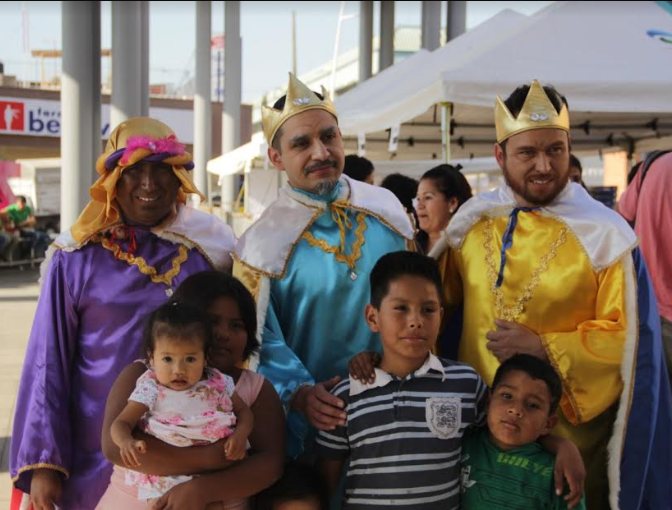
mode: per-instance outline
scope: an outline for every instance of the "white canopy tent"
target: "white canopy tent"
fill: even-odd
[[[268,163],[266,154],[267,146],[262,134],[258,133],[253,136],[250,142],[224,155],[209,161],[207,167],[208,172],[221,176],[241,174],[245,175],[244,210],[246,226],[257,218],[270,203],[277,198],[279,188],[286,184],[286,174],[278,171]],[[492,186],[501,173],[494,157],[452,160],[451,164],[455,165],[459,164],[475,192],[479,192]],[[428,170],[441,163],[435,160],[401,161],[374,161],[376,181],[379,185],[386,175],[400,173],[418,179]]]
[[[501,43],[479,54],[471,55],[468,61],[445,69],[441,74],[442,100],[478,106],[492,106],[495,94],[506,95],[519,85],[537,77],[545,82],[554,84],[569,100],[570,110],[586,112],[629,112],[672,113],[672,45],[656,36],[658,32],[667,32],[668,38],[672,37],[672,9],[667,2],[642,1],[632,2],[583,2],[558,2],[523,22],[518,29]]]
[[[400,173],[418,179],[428,170],[440,164],[440,162],[433,160],[405,161],[393,161],[381,161],[374,164],[375,170],[374,174],[377,180],[382,180],[385,176],[396,173]],[[451,161],[451,165],[458,165],[462,166],[461,173],[468,174],[493,173],[499,173],[500,169],[494,157],[488,158],[460,159],[455,159]]]
[[[440,76],[443,71],[468,61],[471,55],[481,52],[507,38],[527,17],[508,9],[501,12],[470,31],[466,32],[442,47],[432,52],[422,49],[407,59],[383,71],[342,96],[336,98],[335,105],[339,113],[339,124],[344,134],[370,133],[384,130],[410,120],[423,113],[432,105],[441,101],[442,87]]]
[[[552,83],[567,97],[570,107],[573,151],[584,152],[613,147],[633,151],[638,144],[649,150],[668,144],[672,133],[672,44],[672,9],[667,2],[558,2],[528,18],[508,9],[431,53],[424,50],[373,77],[336,100],[340,126],[346,138],[346,152],[357,152],[359,134],[366,133],[366,156],[375,163],[380,175],[391,173],[388,168],[407,174],[419,174],[441,161],[441,103],[451,103],[450,116],[446,124],[451,136],[451,156],[469,161],[492,155],[494,138],[493,106],[496,94],[505,97],[516,87],[537,78],[544,83]],[[222,175],[267,168],[263,137],[259,132],[250,143],[208,163],[208,171]],[[266,204],[276,193],[277,173],[255,173],[255,179],[264,179],[264,184],[247,187],[265,189],[260,204]],[[388,152],[389,129],[400,125],[399,147],[395,153]]]
[[[262,132],[254,133],[249,142],[229,152],[209,161],[206,166],[207,171],[220,177],[249,172],[254,160],[260,158],[265,157],[266,151],[268,147]]]
[[[364,123],[371,112],[384,111],[384,119],[374,116],[376,124],[365,128],[366,132],[378,129],[384,129],[396,122],[395,114],[397,110],[394,101],[400,98],[412,99],[418,114],[427,110],[427,96],[429,89],[435,95],[441,92],[438,80],[442,67],[441,62],[448,61],[456,64],[463,61],[472,52],[481,50],[486,43],[495,43],[506,36],[527,17],[510,10],[505,10],[476,28],[458,37],[448,45],[432,52],[422,49],[400,63],[385,70],[356,88],[357,95],[349,93],[337,98],[336,103],[339,114],[339,124],[344,133],[350,132],[348,125],[355,120],[349,112],[357,112]],[[220,176],[244,173],[248,174],[245,199],[249,205],[259,202],[265,205],[277,195],[272,189],[275,183],[281,184],[282,180],[258,172],[269,167],[266,157],[267,146],[261,133],[256,133],[250,142],[228,153],[208,162],[207,171]],[[388,154],[384,154],[380,162],[373,158],[378,180],[391,173],[399,172],[418,178],[427,170],[439,163],[435,158],[428,157],[411,161],[389,161]],[[481,174],[495,172],[497,168],[493,158],[476,159],[461,161],[465,173]],[[255,199],[258,190],[262,190],[262,200]],[[259,207],[252,206],[255,214]]]
[[[278,171],[269,164],[266,154],[267,146],[262,133],[256,133],[250,142],[226,154],[208,162],[207,171],[220,177],[228,175],[245,174],[244,206],[245,226],[255,220],[271,202],[277,198],[279,188],[286,183],[286,174]],[[499,172],[499,168],[494,157],[459,160],[453,160],[452,165],[460,164],[475,192],[486,189],[492,185],[492,181]],[[439,163],[435,160],[422,160],[418,161],[374,161],[376,180],[379,184],[385,176],[395,173],[400,173],[418,179],[427,171]]]
[[[251,141],[231,151],[208,162],[206,167],[208,172],[220,177],[219,185],[223,184],[221,177],[231,175],[244,174],[244,193],[243,197],[244,210],[243,214],[235,213],[232,221],[235,233],[239,235],[254,221],[258,218],[263,211],[271,202],[277,198],[279,188],[286,183],[286,174],[279,172],[268,163],[267,156],[267,150],[268,146],[261,131],[252,136]]]
[[[667,9],[668,2],[558,2],[530,17],[512,17],[506,11],[418,61],[424,65],[407,69],[397,84],[385,78],[385,71],[344,95],[337,102],[347,150],[356,151],[358,134],[367,133],[367,157],[378,160],[390,158],[387,129],[402,123],[396,159],[431,159],[441,157],[441,129],[440,102],[452,102],[450,122],[452,156],[467,157],[491,155],[494,136],[493,107],[496,94],[505,97],[517,86],[538,78],[544,83],[553,83],[567,98],[570,106],[573,145],[576,150],[595,150],[617,145],[632,151],[636,142],[672,134],[672,66],[668,65],[672,50],[663,33],[672,33],[672,14]]]

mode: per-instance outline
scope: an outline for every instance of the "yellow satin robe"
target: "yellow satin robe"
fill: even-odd
[[[520,323],[540,335],[549,358],[564,383],[559,413],[560,421],[554,432],[573,441],[580,449],[590,476],[587,482],[588,500],[595,502],[587,508],[602,507],[608,490],[606,475],[606,448],[623,386],[620,369],[626,333],[624,265],[620,261],[598,272],[594,270],[586,252],[572,232],[564,223],[538,212],[520,212],[512,246],[508,248],[499,305],[494,284],[500,269],[502,238],[507,226],[508,210],[500,216],[479,220],[468,233],[460,249],[452,249],[441,267],[445,282],[445,299],[448,310],[464,301],[464,321],[458,359],[473,366],[488,384],[492,383],[499,362],[486,347],[486,332],[496,329],[493,319],[500,318]]]

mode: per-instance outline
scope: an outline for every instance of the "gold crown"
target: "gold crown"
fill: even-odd
[[[289,73],[289,84],[283,111],[270,107],[262,106],[262,117],[263,131],[269,146],[271,145],[275,135],[282,125],[290,118],[305,111],[315,109],[321,109],[327,111],[337,118],[337,114],[335,108],[328,95],[325,88],[322,86],[322,94],[325,99],[322,100],[311,90],[291,73]]]
[[[559,115],[538,80],[533,80],[521,110],[516,119],[498,95],[495,107],[495,122],[497,143],[500,143],[512,136],[519,133],[530,130],[548,128],[554,128],[563,130],[569,133],[570,126],[568,110],[564,103]]]

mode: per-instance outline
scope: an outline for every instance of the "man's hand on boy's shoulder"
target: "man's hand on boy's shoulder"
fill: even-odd
[[[375,368],[381,363],[381,357],[376,351],[365,351],[358,354],[349,361],[348,368],[350,376],[359,381],[366,384],[372,384],[375,380]]]
[[[338,426],[345,426],[347,415],[343,410],[344,402],[330,393],[331,389],[341,381],[341,376],[336,376],[330,380],[301,388],[297,393],[292,404],[293,408],[303,413],[315,428],[326,431],[333,430]]]

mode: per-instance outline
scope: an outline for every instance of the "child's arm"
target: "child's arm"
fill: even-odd
[[[318,469],[323,481],[329,500],[332,499],[338,488],[342,472],[344,461],[340,460],[329,460],[321,457],[318,461]]]
[[[356,380],[366,383],[373,383],[375,379],[375,373],[374,368],[380,364],[381,359],[379,354],[374,351],[365,351],[358,354],[349,361],[348,366],[349,374]]]
[[[141,440],[137,440],[132,436],[132,432],[138,422],[148,410],[147,406],[135,401],[129,401],[121,413],[113,422],[110,429],[111,440],[119,447],[122,460],[127,467],[132,468],[140,466],[137,453],[146,453],[147,449],[146,443]]]
[[[584,491],[584,483],[586,475],[585,465],[578,449],[575,444],[568,440],[552,434],[549,434],[538,439],[543,448],[556,456],[554,471],[554,476],[556,493],[559,497],[562,493],[564,488],[564,479],[566,479],[570,489],[570,493],[563,497],[567,503],[567,508],[572,509],[581,502]]]
[[[341,477],[343,465],[351,455],[349,436],[349,426],[347,421],[345,426],[340,426],[330,431],[319,431],[318,435],[315,441],[315,451],[318,458],[317,468],[330,500],[337,491]],[[345,409],[349,409],[349,397],[348,386],[339,385],[331,391],[338,398],[343,399],[345,404]]]
[[[152,436],[140,432],[136,429],[133,433],[135,437],[144,440],[148,446],[148,452],[143,457],[143,464],[136,470],[142,473],[163,476],[190,475],[227,468],[232,464],[222,456],[222,441],[210,445],[189,447],[185,448],[172,446]],[[121,457],[119,449],[112,439],[110,433],[111,426],[113,422],[126,406],[129,397],[135,388],[137,379],[146,371],[146,366],[141,363],[134,363],[124,368],[114,383],[108,396],[105,411],[101,442],[103,453],[108,460],[117,465],[124,467],[124,463]]]
[[[231,400],[233,405],[233,411],[237,418],[236,427],[233,433],[226,439],[224,449],[227,460],[240,460],[244,458],[246,450],[247,441],[252,431],[254,421],[254,417],[252,412],[242,399],[234,391],[231,396]]]
[[[266,379],[257,398],[251,407],[256,423],[249,438],[253,453],[242,461],[233,463],[228,469],[205,474],[172,488],[157,501],[157,508],[168,508],[185,509],[204,500],[208,503],[249,497],[262,491],[279,479],[283,472],[285,460],[285,415],[279,398],[273,386]],[[217,453],[222,460],[221,447],[217,442]],[[190,450],[210,447],[190,447],[179,450]]]

